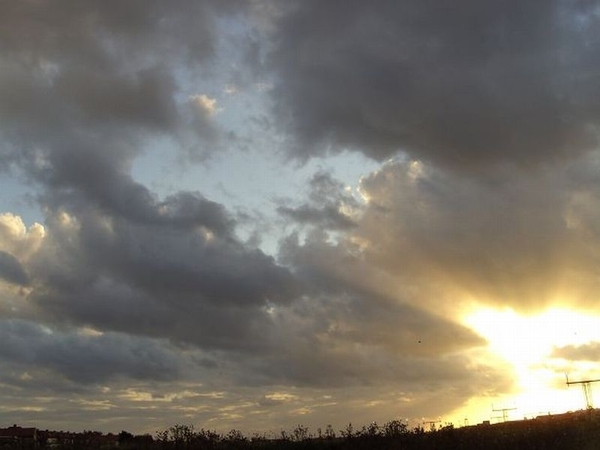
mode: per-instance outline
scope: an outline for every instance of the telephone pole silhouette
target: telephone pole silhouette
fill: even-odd
[[[565,374],[567,387],[568,386],[576,384],[581,384],[584,395],[586,404],[586,409],[590,410],[594,409],[593,404],[591,388],[591,384],[596,382],[600,382],[600,379],[579,380],[577,381],[569,381],[567,373]]]
[[[501,417],[503,421],[503,422],[507,422],[508,420],[508,411],[516,410],[516,408],[504,408],[494,409],[493,404],[492,406],[492,411],[495,412],[502,412],[502,416]],[[499,419],[500,417],[493,417]]]

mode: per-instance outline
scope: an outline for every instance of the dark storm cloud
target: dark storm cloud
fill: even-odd
[[[141,224],[126,218],[107,215],[97,210],[81,207],[75,216],[59,213],[47,221],[48,236],[30,266],[36,281],[31,297],[43,312],[59,322],[63,320],[89,324],[105,329],[169,338],[208,348],[263,348],[268,342],[269,319],[264,310],[267,304],[286,304],[299,294],[299,284],[288,270],[275,264],[274,260],[258,250],[248,249],[223,230],[209,228],[201,221],[194,226],[181,227],[176,215],[171,222]],[[173,208],[173,214],[194,215],[194,209],[188,206],[182,213]]]
[[[29,277],[21,265],[18,259],[11,254],[0,250],[0,278],[11,283],[24,286],[29,283]]]
[[[413,156],[455,166],[474,166],[507,161],[525,165],[565,158],[594,147],[597,141],[595,129],[600,121],[598,98],[598,62],[600,46],[596,37],[598,2],[521,0],[486,2],[470,0],[449,3],[432,0],[369,2],[354,1],[311,1],[295,3],[281,17],[272,36],[275,47],[270,63],[277,75],[273,98],[277,120],[299,141],[293,150],[301,158],[353,148],[381,161],[403,149]]]
[[[14,320],[5,320],[0,322],[0,338],[2,342],[0,353],[4,361],[10,361],[21,366],[24,370],[31,369],[50,369],[73,381],[85,383],[102,382],[112,377],[122,375],[136,379],[152,379],[163,380],[176,378],[181,370],[181,362],[171,348],[153,340],[112,333],[97,335],[89,335],[53,330],[30,322]]]
[[[43,179],[51,189],[40,197],[42,201],[53,209],[67,208],[76,211],[82,208],[90,201],[97,205],[110,216],[122,217],[134,223],[188,229],[203,227],[220,236],[229,235],[233,229],[234,222],[228,215],[223,206],[207,199],[198,192],[181,191],[160,200],[148,188],[132,179],[130,175],[102,155],[102,147],[88,142],[87,149],[93,148],[98,151],[82,154],[77,152],[61,155],[53,154],[52,169],[36,171],[38,179]]]
[[[234,2],[194,2],[182,0],[166,5],[160,2],[75,2],[3,2],[0,6],[0,59],[3,69],[0,79],[0,110],[3,159],[26,169],[37,181],[41,169],[61,178],[65,175],[60,166],[62,159],[86,160],[93,154],[103,158],[117,169],[128,169],[132,157],[142,152],[146,142],[139,133],[148,133],[152,136],[167,133],[178,138],[190,121],[190,113],[176,97],[180,90],[177,78],[187,71],[198,71],[215,57],[216,35],[215,22],[220,14],[237,14],[244,8]],[[211,130],[209,140],[215,139]]]

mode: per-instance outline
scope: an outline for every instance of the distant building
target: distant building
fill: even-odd
[[[14,442],[18,442],[22,444],[37,444],[38,439],[37,432],[37,428],[26,428],[15,425],[7,428],[0,428],[0,443]]]

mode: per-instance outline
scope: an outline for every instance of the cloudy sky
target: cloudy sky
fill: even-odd
[[[16,423],[54,429],[153,432],[179,422],[212,429],[275,432],[302,423],[312,428],[397,419],[473,423],[499,415],[491,410],[509,407],[514,418],[584,408],[582,392],[565,386],[565,372],[574,380],[600,376],[600,166],[600,2],[592,0],[404,1],[149,0],[2,0],[0,10],[0,425]]]

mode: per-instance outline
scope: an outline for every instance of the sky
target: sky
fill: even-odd
[[[224,432],[236,427],[246,433],[273,433],[302,424],[312,429],[405,419],[412,426],[431,419],[459,425],[497,419],[505,407],[513,419],[585,408],[582,390],[564,382],[600,378],[600,144],[600,2],[592,0],[403,1],[147,0],[0,0],[0,425],[18,424],[53,429],[152,433],[177,423]]]

